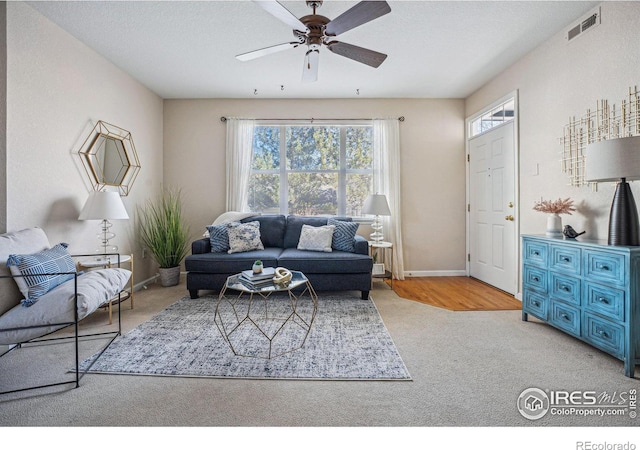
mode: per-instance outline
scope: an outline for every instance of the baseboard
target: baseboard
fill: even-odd
[[[159,279],[159,274],[157,274],[147,279],[140,282],[134,284],[134,291],[138,291],[147,288],[147,285],[154,283]]]
[[[437,270],[435,271],[405,271],[404,274],[405,277],[435,277],[458,276],[467,276],[466,270]]]

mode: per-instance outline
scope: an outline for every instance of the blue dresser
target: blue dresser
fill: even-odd
[[[598,241],[551,238],[542,236],[522,235],[522,262],[523,294],[522,317],[525,322],[531,315],[623,361],[626,376],[633,377],[636,364],[640,364],[640,247],[609,246],[604,242]]]

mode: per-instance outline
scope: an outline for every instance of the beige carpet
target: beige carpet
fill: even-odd
[[[638,420],[612,416],[547,416],[535,422],[523,418],[516,409],[517,398],[524,389],[532,387],[554,390],[592,390],[611,393],[638,389],[640,380],[625,378],[621,362],[550,327],[537,322],[521,322],[521,311],[453,312],[402,299],[382,283],[376,282],[371,295],[413,379],[409,382],[240,380],[90,374],[84,377],[80,388],[46,395],[22,394],[19,399],[0,398],[0,425],[6,426],[382,426],[432,427],[437,426],[543,426],[547,427],[586,426],[638,427]],[[21,351],[6,360],[0,358],[0,381],[10,383],[19,378],[41,378],[47,373],[69,368],[70,356],[60,344]],[[184,282],[176,288],[151,287],[136,294],[136,308],[130,311],[128,302],[123,304],[123,321],[126,332],[186,294]],[[95,329],[106,325],[107,313],[101,312],[92,316],[83,326]],[[88,342],[82,346],[83,355],[89,356],[95,343]],[[36,369],[35,362],[46,364],[46,370]],[[620,438],[626,435],[618,428]]]

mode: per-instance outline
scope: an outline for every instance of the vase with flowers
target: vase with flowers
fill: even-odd
[[[571,215],[573,211],[576,211],[573,202],[574,201],[569,198],[564,199],[560,198],[554,201],[548,200],[540,200],[539,202],[535,202],[533,209],[542,212],[547,213],[547,218],[546,235],[550,237],[557,237],[561,238],[563,236],[562,229],[563,231],[561,214],[566,214]]]

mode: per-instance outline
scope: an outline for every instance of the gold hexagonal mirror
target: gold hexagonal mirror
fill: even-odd
[[[131,133],[121,128],[99,120],[85,141],[78,153],[95,191],[100,190],[106,186],[117,186],[121,195],[127,196],[141,168],[132,138]]]

